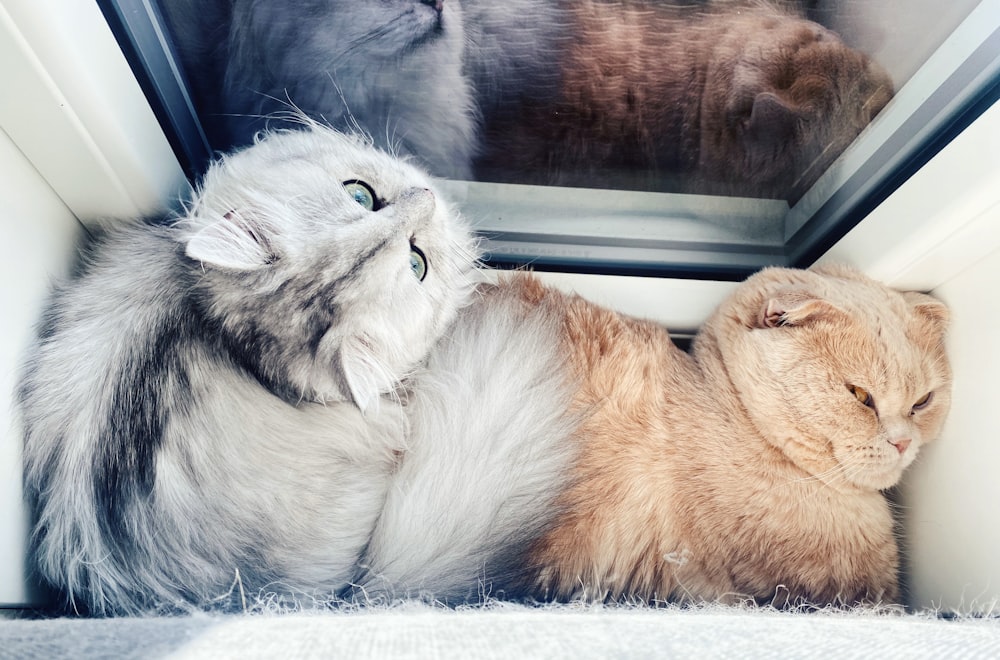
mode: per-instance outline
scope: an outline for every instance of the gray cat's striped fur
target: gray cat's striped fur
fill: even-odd
[[[451,212],[422,172],[355,139],[315,125],[302,131],[275,133],[213,165],[183,216],[176,223],[135,222],[103,231],[92,240],[73,279],[56,288],[17,390],[24,431],[24,484],[35,522],[31,551],[37,572],[76,609],[101,614],[234,604],[234,594],[329,595],[347,583],[380,511],[390,476],[406,443],[407,424],[400,401],[401,382],[413,373],[471,293],[475,246],[467,227]],[[375,192],[374,211],[360,206],[343,184],[361,180]],[[417,267],[425,256],[426,276]]]

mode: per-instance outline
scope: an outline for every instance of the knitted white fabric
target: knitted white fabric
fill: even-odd
[[[102,657],[239,658],[575,658],[880,658],[1000,658],[1000,620],[995,618],[947,620],[926,616],[861,611],[804,613],[777,612],[769,609],[713,607],[673,608],[574,606],[529,607],[509,605],[454,610],[411,604],[388,608],[232,616],[202,615],[137,619],[18,621],[0,621],[0,658]]]

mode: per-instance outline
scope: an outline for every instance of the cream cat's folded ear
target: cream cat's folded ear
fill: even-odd
[[[772,328],[786,326],[799,326],[820,318],[842,313],[840,309],[831,303],[815,296],[804,290],[798,289],[788,289],[778,292],[771,297],[765,300],[760,310],[757,321],[757,328]]]
[[[268,225],[255,215],[233,210],[226,213],[219,219],[211,222],[188,239],[185,252],[188,257],[220,268],[245,271],[257,269],[273,262],[277,258],[268,238],[272,231]]]
[[[902,294],[905,300],[910,303],[914,311],[918,314],[935,329],[943,333],[947,328],[950,322],[950,311],[944,303],[937,299],[929,295],[917,292],[903,292]]]

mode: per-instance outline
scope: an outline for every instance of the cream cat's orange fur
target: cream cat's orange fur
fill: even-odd
[[[409,443],[355,583],[362,598],[418,596],[449,603],[477,601],[483,596],[535,600],[738,601],[747,599],[775,605],[898,602],[898,554],[889,505],[881,491],[892,486],[923,445],[937,435],[950,403],[950,372],[942,344],[949,314],[943,304],[923,294],[899,293],[844,267],[815,270],[766,269],[738,287],[697,334],[690,355],[675,347],[664,329],[546,287],[522,273],[485,286],[431,353],[408,402]]]
[[[519,277],[508,282],[530,303],[545,298],[563,314],[564,342],[579,384],[573,405],[584,417],[574,483],[561,498],[567,514],[535,545],[529,562],[538,568],[530,591],[543,598],[620,598],[735,601],[746,598],[782,605],[804,601],[819,603],[889,602],[898,600],[898,553],[889,506],[881,490],[894,485],[921,445],[937,436],[950,402],[950,372],[942,343],[949,313],[942,303],[921,294],[900,294],[844,267],[814,271],[768,269],[749,279],[720,307],[697,336],[690,355],[674,347],[664,329],[543,287],[534,279]],[[872,395],[867,406],[850,386]]]

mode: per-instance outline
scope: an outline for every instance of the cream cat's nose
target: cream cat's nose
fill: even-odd
[[[890,440],[890,444],[896,447],[899,454],[903,454],[910,445],[912,440],[909,438],[902,438],[900,439]]]
[[[419,0],[424,4],[432,6],[439,13],[443,10],[443,0]]]

